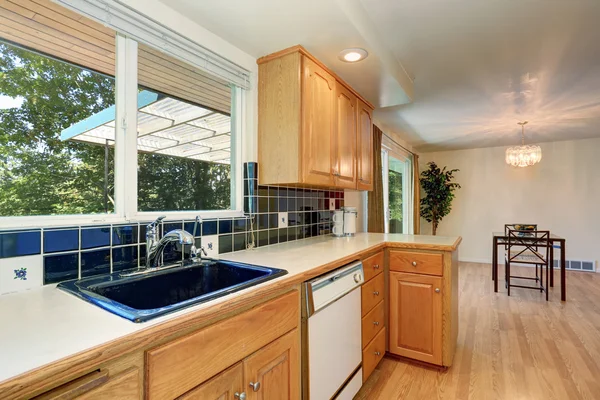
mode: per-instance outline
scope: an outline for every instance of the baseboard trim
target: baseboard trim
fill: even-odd
[[[491,264],[491,258],[463,258],[459,257],[459,262],[479,263],[490,264]]]

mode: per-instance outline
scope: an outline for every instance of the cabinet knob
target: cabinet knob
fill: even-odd
[[[236,392],[234,395],[235,398],[241,400],[245,400],[246,398],[246,394],[245,392],[239,393]]]
[[[380,356],[382,354],[378,351],[376,351],[373,353],[377,356]]]
[[[417,266],[417,262],[415,260],[414,262],[413,260],[412,265],[416,267]]]
[[[372,293],[376,296],[379,296],[380,292],[379,291],[375,291]]]
[[[435,288],[435,292],[438,293],[440,293],[440,288]]]
[[[377,264],[374,264],[373,267],[374,269],[378,269],[381,267]]]
[[[250,382],[249,385],[253,390],[255,392],[259,391],[260,387],[260,382]]]
[[[374,321],[373,323],[375,326],[379,326],[379,322],[378,321]]]

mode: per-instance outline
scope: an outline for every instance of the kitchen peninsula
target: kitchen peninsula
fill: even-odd
[[[184,395],[193,398],[220,383],[238,390],[247,390],[248,381],[262,380],[262,391],[286,392],[293,398],[300,398],[301,376],[300,356],[302,339],[300,334],[301,316],[300,288],[302,283],[353,261],[362,260],[366,282],[363,288],[363,307],[369,300],[364,287],[382,277],[386,317],[381,327],[387,331],[386,349],[389,353],[447,367],[452,364],[458,329],[458,247],[462,238],[417,235],[359,233],[354,238],[336,238],[325,236],[227,254],[224,259],[288,270],[286,276],[141,324],[135,324],[61,291],[52,285],[5,297],[0,300],[3,328],[0,332],[0,397],[8,399],[27,398],[46,393],[80,393],[83,398],[109,398],[118,394],[123,398],[172,398]],[[286,388],[276,387],[263,367],[280,354],[287,354],[285,371],[290,374]],[[375,357],[363,351],[364,380],[383,357],[384,351]],[[379,331],[363,332],[364,341],[377,336]],[[372,260],[383,260],[383,267]],[[238,388],[233,388],[239,381],[244,384]]]

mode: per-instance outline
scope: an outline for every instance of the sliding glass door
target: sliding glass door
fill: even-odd
[[[384,197],[385,233],[412,233],[412,161],[410,156],[402,156],[384,148],[382,154],[383,190]]]

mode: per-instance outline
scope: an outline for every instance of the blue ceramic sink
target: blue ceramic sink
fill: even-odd
[[[73,294],[80,298],[134,322],[142,322],[187,307],[205,302],[258,284],[287,274],[285,270],[264,267],[221,260],[205,259],[201,262],[185,264],[179,267],[165,269],[145,274],[123,277],[118,273],[59,283],[58,288]]]

